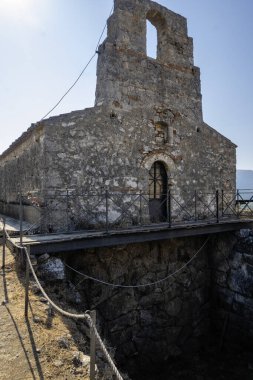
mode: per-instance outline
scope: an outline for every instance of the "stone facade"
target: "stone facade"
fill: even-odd
[[[186,19],[149,0],[115,0],[115,11],[108,21],[108,36],[99,48],[98,55],[96,98],[95,107],[50,118],[34,125],[5,152],[0,156],[0,188],[1,200],[16,203],[16,193],[21,190],[24,194],[36,192],[36,203],[45,204],[46,194],[53,196],[62,191],[73,189],[78,192],[86,192],[98,193],[106,188],[113,192],[142,192],[149,195],[149,172],[155,162],[161,162],[166,171],[168,186],[182,204],[187,203],[189,196],[196,190],[212,194],[217,189],[235,192],[235,145],[223,136],[203,122],[200,83],[200,71],[193,63],[193,40],[188,37]],[[146,55],[146,20],[150,21],[157,29],[158,38],[157,59],[152,59]],[[82,218],[77,217],[80,203],[71,206],[71,219],[73,225],[78,225]],[[56,229],[63,217],[59,214],[57,218],[50,221]],[[34,220],[36,216],[27,208],[27,217]],[[9,205],[8,209],[12,211],[13,207]]]

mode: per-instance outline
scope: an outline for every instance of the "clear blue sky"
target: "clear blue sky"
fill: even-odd
[[[37,121],[47,113],[74,81],[93,53],[98,39],[112,6],[112,0],[0,0],[0,49],[1,53],[0,66],[0,115],[1,125],[0,152],[3,151],[33,123]],[[187,18],[189,35],[194,38],[194,49],[195,65],[201,68],[204,120],[238,145],[237,154],[237,168],[242,169],[253,169],[253,151],[252,147],[253,129],[252,113],[253,73],[253,0],[158,0],[159,3]],[[63,102],[51,115],[55,115],[93,106],[96,77],[96,60],[94,60],[82,78]]]

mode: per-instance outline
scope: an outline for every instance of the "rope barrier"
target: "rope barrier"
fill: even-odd
[[[123,379],[114,363],[103,342],[92,320],[89,315],[89,322],[95,334],[97,340],[101,348],[109,363],[115,375],[118,380],[123,380]]]
[[[31,262],[27,248],[23,247],[22,249],[25,251],[26,257],[28,261],[30,269],[35,280],[40,290],[43,295],[51,305],[51,306],[64,316],[77,319],[86,319],[88,315],[86,311],[84,314],[74,314],[67,312],[59,307],[52,301],[44,290],[41,284],[38,279]]]
[[[27,247],[21,247],[15,243],[11,240],[10,236],[4,227],[3,223],[3,231],[6,237],[15,247],[24,251],[26,256],[27,262],[34,278],[41,292],[45,298],[53,308],[61,314],[69,318],[80,319],[85,319],[89,326],[93,331],[95,335],[96,339],[106,358],[117,380],[123,380],[123,379],[113,361],[109,353],[98,332],[96,327],[87,311],[83,314],[75,314],[68,312],[64,310],[54,303],[45,291],[40,282],[36,274],[30,259],[29,253]]]
[[[208,236],[204,243],[197,252],[193,255],[191,259],[180,268],[175,271],[164,278],[157,281],[145,284],[133,285],[127,285],[115,284],[104,281],[91,276],[89,276],[73,268],[67,264],[65,262],[65,266],[69,268],[69,269],[86,278],[102,284],[105,285],[118,288],[140,288],[149,286],[153,286],[163,282],[176,275],[186,268],[195,258],[202,250],[205,246],[210,238]]]

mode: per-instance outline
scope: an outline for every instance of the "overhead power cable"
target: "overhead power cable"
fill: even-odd
[[[99,38],[98,42],[96,46],[95,52],[89,60],[77,78],[74,82],[59,100],[55,105],[55,106],[48,111],[41,119],[40,121],[44,120],[62,101],[73,88],[77,83],[84,73],[90,64],[93,60],[97,53],[98,48],[100,44],[101,40],[103,36],[107,25],[107,21],[106,21],[101,34]],[[114,5],[113,5],[110,12],[109,17],[110,17],[113,11],[114,7]]]
[[[207,237],[207,238],[203,244],[198,250],[191,258],[188,262],[187,262],[181,267],[172,273],[162,279],[161,279],[157,281],[144,284],[130,285],[113,284],[85,274],[73,268],[67,264],[65,262],[65,266],[71,270],[84,277],[95,282],[105,285],[118,288],[140,288],[157,285],[167,280],[172,277],[176,276],[176,275],[187,267],[195,258],[202,250],[206,245],[210,237]]]

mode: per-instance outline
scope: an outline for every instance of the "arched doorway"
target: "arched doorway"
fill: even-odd
[[[166,169],[164,165],[161,161],[155,161],[152,166],[149,172],[149,208],[150,218],[152,222],[165,222],[167,219],[167,201],[168,179]]]

